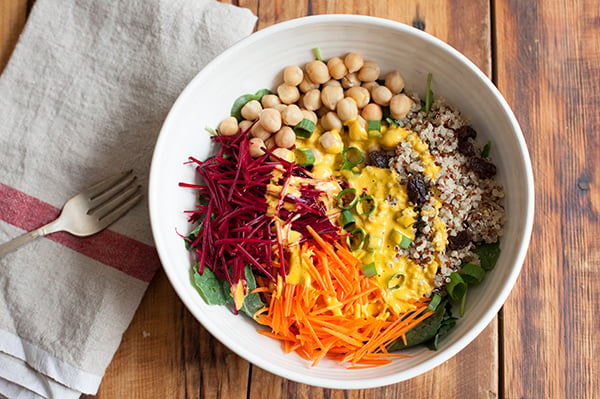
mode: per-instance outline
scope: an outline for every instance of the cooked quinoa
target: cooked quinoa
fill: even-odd
[[[444,99],[439,98],[434,102],[430,114],[420,111],[421,100],[413,94],[414,105],[408,115],[398,122],[401,126],[418,134],[423,142],[429,146],[429,151],[441,169],[433,178],[424,176],[431,193],[426,203],[422,204],[420,219],[417,225],[416,239],[408,249],[397,248],[399,256],[406,256],[419,264],[424,265],[430,262],[435,253],[433,244],[435,231],[433,227],[434,219],[434,195],[442,204],[437,217],[445,224],[449,241],[462,235],[463,243],[461,248],[455,249],[450,245],[439,255],[440,267],[435,277],[435,285],[438,289],[448,282],[451,273],[460,269],[461,265],[467,262],[479,264],[478,256],[472,250],[476,243],[494,243],[503,235],[504,217],[504,209],[501,203],[504,196],[503,187],[492,177],[480,177],[469,164],[470,158],[460,151],[457,131],[468,125],[468,121],[457,110],[446,104]],[[418,155],[408,143],[403,142],[396,148],[395,155],[390,161],[390,167],[400,173],[400,184],[407,184],[409,176],[413,174],[422,174],[423,166]],[[470,145],[475,154],[480,154],[482,150],[481,144],[476,140],[469,138]]]

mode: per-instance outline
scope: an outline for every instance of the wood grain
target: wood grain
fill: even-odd
[[[0,73],[4,69],[17,42],[19,36],[24,26],[27,16],[28,4],[27,0],[0,0]]]
[[[599,159],[600,100],[598,96],[600,69],[600,5],[594,1],[575,1],[525,2],[502,0],[495,3],[497,85],[512,106],[521,125],[528,143],[536,179],[536,216],[531,246],[520,280],[504,307],[503,329],[504,377],[503,395],[508,398],[572,398],[595,397],[600,390],[598,383],[600,375],[596,359],[600,358],[600,323],[596,315],[600,302],[598,291],[600,286],[599,183]]]
[[[461,51],[494,80],[517,115],[530,150],[536,179],[536,217],[531,246],[520,279],[504,307],[499,322],[495,321],[470,345],[451,360],[428,373],[409,381],[378,389],[347,391],[316,388],[283,379],[251,365],[224,347],[201,326],[181,304],[162,271],[153,280],[108,370],[97,395],[86,398],[345,398],[414,397],[519,398],[576,398],[593,397],[599,392],[600,322],[596,316],[600,303],[600,196],[599,192],[600,120],[600,3],[592,0],[556,0],[523,2],[516,0],[472,1],[415,0],[343,1],[309,0],[221,0],[250,9],[259,17],[258,29],[286,20],[310,14],[353,13],[388,18],[423,28]],[[0,71],[4,68],[23,28],[31,0],[0,0]]]

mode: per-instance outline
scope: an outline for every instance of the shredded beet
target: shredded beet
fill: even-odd
[[[306,226],[310,226],[321,235],[333,241],[338,238],[338,229],[327,216],[327,209],[320,195],[324,193],[313,186],[306,169],[285,160],[269,161],[273,154],[267,150],[264,156],[254,159],[249,154],[247,134],[241,133],[234,136],[212,136],[213,140],[220,144],[219,153],[204,162],[190,156],[188,163],[196,164],[197,171],[204,184],[180,183],[180,186],[197,190],[200,199],[194,210],[187,211],[190,222],[201,224],[201,228],[185,238],[190,249],[196,253],[198,260],[198,271],[201,275],[206,266],[231,286],[241,280],[245,282],[244,267],[248,264],[259,275],[275,281],[276,273],[286,275],[287,251],[283,244],[282,229],[288,224],[302,235],[300,242],[313,239]],[[284,174],[278,183],[282,186],[282,194],[278,199],[275,211],[278,221],[266,214],[268,206],[265,194],[274,169],[278,164]],[[300,197],[286,195],[287,189],[293,178],[299,178],[304,182],[300,188]],[[286,203],[292,203],[297,210],[291,212],[282,207]],[[280,261],[274,265],[274,254]]]

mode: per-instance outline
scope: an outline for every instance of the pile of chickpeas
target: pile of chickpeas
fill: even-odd
[[[406,82],[399,71],[390,72],[385,76],[383,85],[379,83],[383,80],[379,65],[372,61],[365,60],[358,53],[348,53],[344,58],[334,57],[325,62],[318,60],[307,63],[303,69],[295,65],[290,65],[283,70],[283,83],[278,86],[275,94],[264,95],[260,101],[252,100],[245,104],[241,110],[243,120],[239,122],[235,117],[229,117],[222,121],[218,129],[221,135],[234,135],[240,131],[248,131],[250,155],[255,158],[264,155],[266,147],[276,156],[289,161],[294,161],[293,148],[297,140],[293,128],[304,119],[308,119],[316,125],[320,125],[322,133],[318,140],[321,145],[326,151],[330,148],[339,148],[339,135],[332,134],[331,131],[341,131],[345,123],[356,119],[366,131],[367,121],[381,121],[383,117],[382,107],[388,107],[392,118],[401,119],[407,115],[413,104],[413,100],[402,92]]]

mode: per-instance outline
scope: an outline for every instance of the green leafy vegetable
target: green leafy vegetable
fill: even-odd
[[[465,263],[462,267],[459,273],[465,282],[470,285],[477,285],[482,281],[485,276],[486,272],[483,268],[477,265],[470,263]]]
[[[433,339],[438,334],[447,311],[447,300],[438,305],[434,313],[411,329],[405,334],[406,340],[406,346],[401,338],[400,338],[391,343],[387,348],[390,352],[417,345]]]
[[[223,281],[213,272],[207,267],[205,267],[201,275],[198,271],[198,263],[193,268],[193,282],[199,294],[206,303],[210,305],[222,305],[226,304],[228,300],[223,290]]]
[[[490,244],[483,244],[476,247],[473,251],[475,253],[479,256],[481,266],[484,270],[488,271],[493,269],[496,264],[501,252],[500,246],[500,242],[498,240],[496,243]]]
[[[256,312],[264,306],[264,304],[261,299],[260,294],[256,293],[251,293],[257,286],[254,275],[253,274],[250,265],[246,265],[244,269],[245,276],[247,285],[247,289],[249,293],[244,300],[243,304],[240,310],[247,315],[252,318]],[[229,294],[228,299],[228,303],[233,307],[233,299]],[[223,288],[229,291],[229,286],[225,283]]]
[[[434,294],[427,308],[427,310],[431,311],[435,311],[441,302],[442,300],[441,296],[438,294]]]
[[[445,288],[448,294],[452,300],[456,301],[460,301],[466,295],[467,285],[462,278],[457,272],[452,272],[449,277],[450,277],[450,282],[446,284]]]
[[[260,101],[264,95],[273,93],[269,89],[262,89],[253,94],[244,94],[238,97],[234,102],[230,111],[230,115],[234,117],[239,121],[244,119],[241,113],[242,108],[250,101],[255,100]]]
[[[484,146],[480,154],[482,158],[486,158],[489,156],[491,149],[491,140],[489,140]]]

